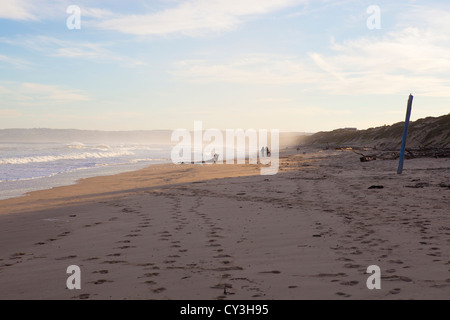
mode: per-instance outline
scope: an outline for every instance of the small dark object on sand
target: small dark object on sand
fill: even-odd
[[[377,185],[373,185],[368,188],[369,189],[383,189],[384,187],[385,186]]]
[[[418,183],[412,186],[406,186],[404,187],[413,188],[422,188],[430,186],[428,185],[430,184],[425,182],[421,182],[419,183]]]
[[[364,156],[360,158],[360,161],[363,162],[367,162],[376,160],[376,157],[374,156]]]

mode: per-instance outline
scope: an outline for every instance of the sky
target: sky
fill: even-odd
[[[356,127],[361,129],[404,121],[408,96],[414,94],[412,120],[430,116],[440,116],[450,112],[450,1],[380,1],[322,0],[156,0],[104,1],[0,0],[0,128],[64,128],[110,130],[192,129],[195,121],[203,121],[203,128],[234,129],[278,129],[282,131],[314,132],[345,127]]]

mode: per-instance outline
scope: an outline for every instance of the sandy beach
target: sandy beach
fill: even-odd
[[[282,153],[278,175],[262,176],[257,165],[155,165],[138,171],[109,176],[85,179],[74,185],[33,192],[23,197],[0,201],[0,299],[435,299],[450,299],[450,219],[449,160],[429,158],[406,160],[403,175],[396,175],[397,160],[382,160],[360,163],[358,155],[350,151],[307,149]],[[81,269],[81,290],[66,289],[66,270],[69,265],[78,265]],[[368,290],[366,268],[377,264],[381,270],[381,290]],[[368,189],[373,185],[384,187]]]

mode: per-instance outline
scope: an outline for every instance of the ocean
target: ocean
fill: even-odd
[[[140,169],[152,164],[165,163],[171,162],[170,158],[171,146],[159,145],[129,144],[106,144],[73,142],[71,143],[0,143],[0,200],[20,196],[30,191],[47,189],[59,186],[72,184],[82,178],[113,174]]]

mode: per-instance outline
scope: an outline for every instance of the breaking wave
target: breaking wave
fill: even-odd
[[[72,160],[91,159],[108,158],[122,156],[131,155],[135,154],[129,151],[120,151],[118,152],[86,152],[77,154],[55,155],[33,156],[28,157],[24,157],[8,158],[0,159],[0,165],[13,164],[25,164],[30,163],[51,162],[63,160]]]

